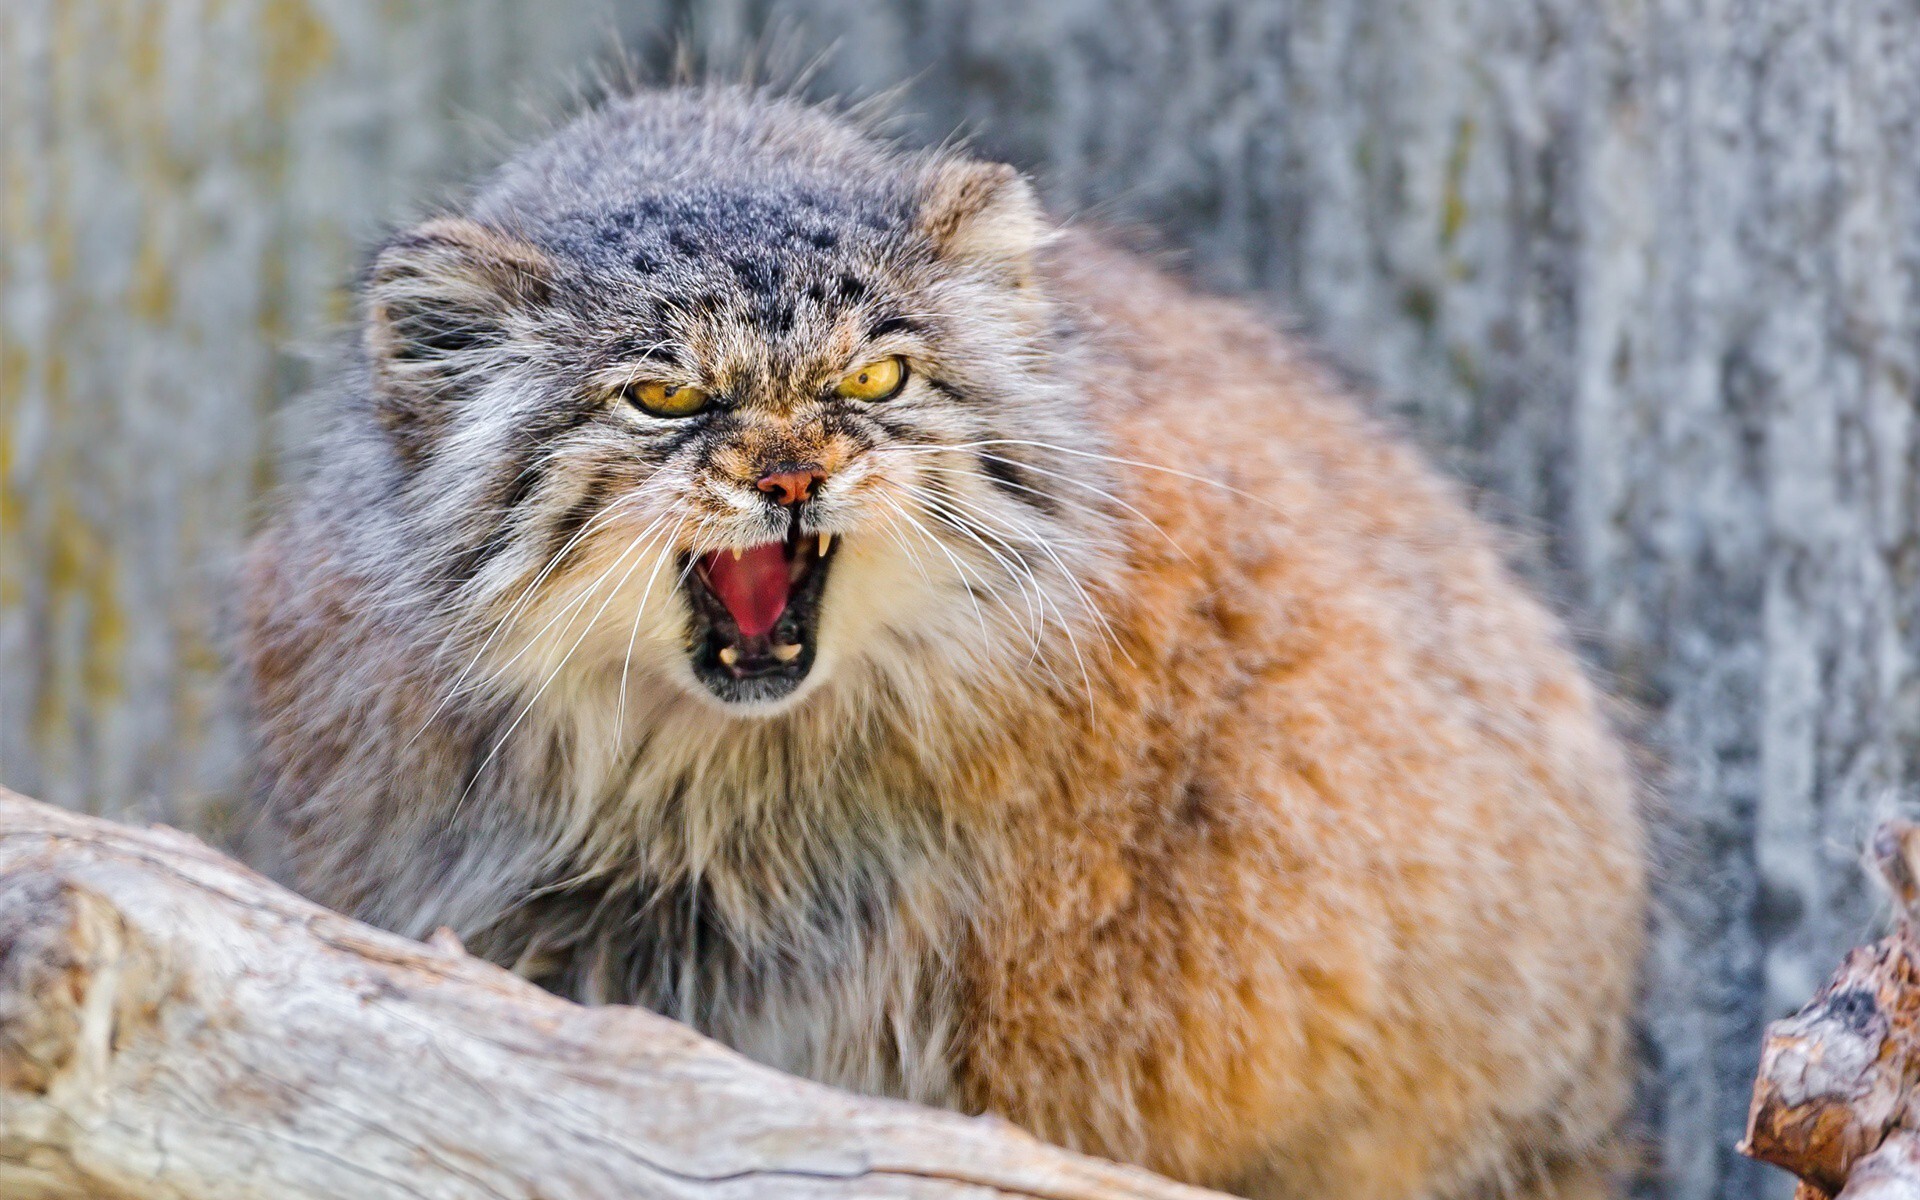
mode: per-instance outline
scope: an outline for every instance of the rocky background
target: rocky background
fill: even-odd
[[[1797,1007],[1882,909],[1855,861],[1870,822],[1908,802],[1920,758],[1920,309],[1920,2],[1905,0],[803,0],[556,0],[6,0],[0,27],[0,781],[74,808],[222,833],[230,817],[243,741],[223,656],[233,559],[302,424],[299,394],[352,312],[347,288],[369,242],[593,90],[595,73],[620,57],[656,65],[676,40],[695,58],[799,64],[826,47],[811,89],[864,96],[899,84],[902,132],[931,140],[955,133],[1033,172],[1063,215],[1143,227],[1207,286],[1237,291],[1312,334],[1519,533],[1522,563],[1564,606],[1635,715],[1664,804],[1661,900],[1645,1005],[1647,1192],[1676,1200],[1785,1195],[1785,1180],[1734,1155],[1763,1021]]]

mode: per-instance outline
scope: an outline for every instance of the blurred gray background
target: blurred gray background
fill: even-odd
[[[1787,1194],[1786,1180],[1734,1154],[1762,1023],[1802,1003],[1851,943],[1875,933],[1879,903],[1856,866],[1865,830],[1909,796],[1920,764],[1920,361],[1920,3],[1915,0],[854,0],[584,0],[522,5],[501,0],[4,0],[0,24],[0,782],[73,808],[223,833],[244,751],[224,658],[232,562],[275,476],[276,441],[299,436],[298,395],[352,311],[347,287],[370,242],[572,104],[594,67],[626,54],[656,64],[673,40],[732,63],[757,45],[790,64],[831,45],[812,90],[862,96],[901,83],[903,130],[933,140],[955,132],[1033,172],[1064,215],[1153,227],[1191,273],[1307,329],[1531,545],[1525,566],[1575,618],[1595,664],[1636,707],[1668,809],[1645,1029],[1648,1189],[1681,1200]]]

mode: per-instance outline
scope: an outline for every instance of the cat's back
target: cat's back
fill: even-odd
[[[1116,649],[1074,780],[1042,807],[1061,816],[1043,836],[1052,868],[1028,872],[1017,912],[1047,915],[1010,930],[981,985],[1005,1020],[992,1043],[991,1107],[1019,1111],[1018,1092],[1061,1096],[1060,1063],[1036,1063],[1028,1085],[1017,1080],[1021,1044],[1136,1041],[1144,1048],[1176,1028],[1189,1037],[1177,1056],[1144,1053],[1140,1093],[1163,1134],[1150,1148],[1062,1108],[1023,1116],[1053,1136],[1205,1179],[1201,1162],[1265,1163],[1213,1181],[1264,1194],[1406,1195],[1512,1172],[1587,1170],[1625,1103],[1629,1023],[1644,887],[1636,782],[1602,704],[1552,614],[1510,574],[1496,535],[1471,513],[1461,492],[1343,394],[1330,373],[1243,306],[1197,295],[1142,260],[1075,233],[1055,245],[1047,272],[1056,296],[1087,332],[1087,396],[1106,443],[1076,450],[1113,456],[1112,494],[1131,514],[1126,566],[1106,603]],[[1079,989],[1078,1028],[1035,1038],[1017,1013],[1043,1025],[1068,975]],[[1061,955],[1091,943],[1114,965],[1090,975]]]
[[[1215,617],[1233,607],[1248,624],[1218,629],[1254,659],[1298,652],[1323,658],[1348,645],[1383,670],[1402,658],[1418,662],[1431,675],[1509,692],[1563,685],[1582,719],[1599,713],[1600,701],[1564,636],[1563,624],[1510,570],[1503,534],[1472,512],[1465,489],[1436,470],[1410,442],[1363,407],[1321,357],[1242,302],[1200,294],[1146,260],[1085,234],[1069,234],[1055,250],[1048,282],[1086,336],[1085,402],[1106,443],[1060,451],[1109,455],[1116,489],[1136,527],[1128,542],[1134,602],[1159,596],[1190,609],[1195,587],[1211,598]],[[1145,582],[1165,576],[1165,590]]]

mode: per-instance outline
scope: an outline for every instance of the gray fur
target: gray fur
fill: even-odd
[[[1044,233],[1025,185],[1003,168],[894,148],[823,112],[742,91],[669,91],[609,103],[503,166],[458,210],[393,239],[368,274],[365,348],[332,389],[330,431],[253,554],[248,583],[248,659],[262,745],[258,793],[265,829],[298,886],[326,903],[411,935],[450,925],[472,948],[573,997],[649,1004],[786,1068],[872,1091],[950,1100],[945,1054],[955,1015],[947,957],[964,933],[964,897],[990,875],[989,852],[953,808],[949,776],[969,728],[992,724],[1001,689],[1072,687],[1031,653],[1042,641],[1086,636],[1095,619],[1076,580],[1108,553],[1114,522],[1091,459],[1029,466],[1020,440],[1092,446],[1066,390],[1078,337],[1025,282],[1023,257]],[[811,507],[804,533],[852,534],[829,580],[817,661],[798,693],[727,708],[690,679],[676,555],[784,537],[788,517],[741,492],[742,480],[802,441],[843,447],[848,463]],[[727,405],[695,421],[649,419],[616,398],[621,380],[647,370],[697,379]],[[849,357],[892,350],[925,365],[900,399],[867,408],[821,396]]]

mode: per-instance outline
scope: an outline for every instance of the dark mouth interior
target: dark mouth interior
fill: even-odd
[[[829,537],[798,532],[797,524],[784,542],[702,555],[684,565],[685,588],[693,613],[688,650],[696,676],[720,698],[731,701],[776,700],[792,691],[806,676],[815,658],[820,597],[836,548]]]

